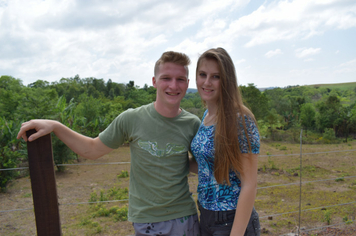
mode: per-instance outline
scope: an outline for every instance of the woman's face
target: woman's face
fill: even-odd
[[[207,105],[212,104],[216,104],[218,101],[219,96],[220,92],[220,73],[218,63],[213,59],[202,59],[198,67],[197,74],[196,82],[198,91],[203,101],[204,100],[207,104]]]

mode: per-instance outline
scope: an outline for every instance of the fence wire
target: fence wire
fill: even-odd
[[[300,235],[300,232],[306,232],[334,226],[341,225],[341,224],[332,225],[315,228],[309,229],[300,229],[301,212],[303,212],[325,208],[354,204],[356,204],[356,201],[334,205],[324,206],[313,208],[306,209],[302,210],[301,207],[301,198],[299,204],[300,205],[299,210],[295,211],[280,213],[258,217],[261,219],[283,215],[299,213],[299,222],[298,233],[295,235]],[[259,157],[281,157],[296,156],[300,156],[300,171],[302,167],[302,156],[308,155],[312,155],[332,153],[352,152],[356,151],[356,149],[351,149],[349,150],[343,150],[323,152],[305,153],[302,154],[302,150],[297,154],[291,154],[269,155],[259,155]],[[282,184],[278,185],[259,187],[256,189],[264,189],[284,186],[297,185],[299,184],[301,189],[302,184],[317,182],[328,181],[334,181],[341,178],[346,179],[355,178],[356,176],[346,176],[338,178],[324,179],[315,180],[309,181],[301,181],[301,174],[300,177],[300,181],[295,183]],[[106,163],[91,163],[69,164],[59,164],[56,166],[74,166],[97,165],[123,165],[130,164],[130,162],[110,162]],[[117,202],[125,202],[129,199],[123,199],[121,200],[100,201],[94,202],[88,202],[66,203],[62,203],[58,205],[60,206],[78,205],[87,204],[112,203]],[[0,213],[6,213],[20,211],[34,210],[34,208],[22,208],[24,209],[2,210],[1,209]],[[20,167],[17,168],[0,169],[0,171],[6,171],[25,170],[30,168],[28,167]],[[291,235],[289,234],[283,234],[286,235]],[[300,188],[300,192],[302,191]]]
[[[132,162],[109,162],[107,163],[89,163],[71,164],[58,164],[53,166],[68,166],[95,165],[120,165],[129,164]],[[331,153],[351,152],[355,152],[356,150],[356,149],[352,149],[348,150],[343,150],[335,151],[321,152],[307,153],[303,153],[303,156],[308,155],[324,154]],[[296,154],[287,154],[269,155],[259,155],[259,157],[279,157],[296,156],[300,156],[300,153]],[[20,170],[27,169],[30,167],[22,167],[18,168],[14,168],[0,169],[0,171],[5,171]]]

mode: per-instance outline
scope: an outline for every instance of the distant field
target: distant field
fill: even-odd
[[[352,88],[356,88],[356,82],[352,82],[350,83],[346,83],[330,84],[319,84],[311,85],[307,85],[305,86],[318,87],[324,88],[337,89],[346,90]]]
[[[317,87],[326,88],[335,89],[346,90],[352,88],[356,88],[356,82],[352,82],[348,83],[344,83],[328,84],[320,84],[304,85],[300,85],[300,86]],[[270,89],[279,88],[277,87],[270,87],[266,88],[257,88],[262,92],[268,89],[268,90]],[[290,85],[293,86],[295,85]],[[285,87],[280,87],[283,88]]]

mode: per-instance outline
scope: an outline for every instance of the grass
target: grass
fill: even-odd
[[[333,206],[336,205],[355,201],[356,178],[347,178],[347,176],[356,176],[356,152],[348,152],[313,154],[306,153],[352,150],[356,149],[356,141],[346,143],[332,144],[303,144],[302,166],[302,182],[326,179],[332,180],[306,183],[302,185],[301,205],[302,209],[301,218],[301,227],[310,228],[343,222],[350,224],[355,224],[356,210],[356,204]],[[280,142],[262,142],[259,160],[258,185],[258,190],[255,207],[260,216],[261,227],[270,235],[278,235],[290,232],[299,225],[300,173],[300,145],[286,143]],[[65,198],[73,198],[68,202],[95,202],[128,198],[129,174],[127,169],[130,165],[116,166],[84,166],[68,168],[67,173],[57,175],[60,203]],[[63,235],[126,235],[133,234],[133,229],[131,223],[127,221],[127,201],[111,203],[97,203],[73,206],[61,206],[60,210]],[[32,211],[9,213],[7,217],[0,215],[0,235],[23,235],[27,232],[35,232],[34,216]],[[10,209],[28,207],[30,196],[28,184],[21,187],[15,181],[7,194],[0,195],[0,203],[11,198],[15,200],[8,201],[8,205],[18,201],[26,201],[22,207],[11,207]],[[129,147],[122,147],[103,158],[109,162],[116,161],[129,161]],[[188,179],[193,196],[196,201],[197,175],[189,174]],[[87,183],[74,183],[75,188],[69,186],[74,177],[78,178],[89,179]],[[84,191],[85,200],[77,196]],[[17,180],[28,183],[28,178]],[[260,187],[283,185],[278,187],[262,188]],[[83,186],[83,190],[73,191]],[[290,183],[296,183],[296,185],[284,185]],[[65,197],[64,193],[73,194]],[[272,220],[267,218],[273,214]],[[15,193],[19,193],[17,199]],[[294,212],[287,214],[283,213]]]
[[[349,90],[351,88],[356,87],[356,82],[351,82],[349,83],[345,83],[329,84],[323,84],[307,85],[308,86],[315,87],[326,88],[335,89],[337,88],[341,90]]]
[[[302,181],[318,181],[309,183],[303,184],[301,197],[302,215],[301,227],[309,228],[313,228],[317,226],[345,222],[345,214],[348,218],[356,217],[356,205],[352,204],[340,206],[333,206],[336,205],[355,201],[355,192],[356,180],[351,178],[344,178],[347,176],[356,176],[356,172],[355,167],[356,163],[355,152],[341,152],[337,153],[307,154],[302,155]],[[267,157],[261,155],[259,161],[259,187],[287,184],[290,183],[298,183],[297,185],[289,185],[270,188],[259,189],[255,205],[256,209],[260,214],[262,227],[274,235],[283,234],[289,232],[299,224],[299,211],[300,189],[299,183],[300,176],[300,155],[292,156],[275,156],[283,154],[281,148],[289,150],[297,154],[301,151],[299,145],[273,142],[262,145],[261,153],[266,153]],[[312,145],[303,145],[303,153],[311,153],[331,151],[356,149],[356,142],[353,141],[346,144]],[[268,220],[267,215],[282,214],[281,215],[272,217],[272,220]],[[319,181],[324,179],[332,179],[328,181]],[[296,212],[289,214],[283,214],[288,212]],[[348,223],[353,224],[352,220]],[[318,209],[310,210],[314,208]]]

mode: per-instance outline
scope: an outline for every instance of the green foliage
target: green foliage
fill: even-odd
[[[335,179],[336,182],[345,181],[344,177],[339,177]]]
[[[62,78],[57,82],[50,83],[42,80],[35,81],[27,86],[23,85],[21,80],[8,76],[0,76],[0,118],[15,126],[13,136],[17,133],[21,121],[43,118],[55,119],[78,132],[91,137],[95,137],[108,126],[113,119],[128,108],[134,108],[151,102],[156,99],[156,88],[146,85],[142,88],[136,86],[134,80],[126,84],[116,83],[110,79],[106,82],[102,79],[92,78],[80,78],[78,74],[70,78]],[[282,141],[299,142],[301,128],[305,129],[303,143],[334,143],[342,141],[349,142],[348,135],[356,133],[356,83],[349,84],[310,86],[292,86],[261,91],[253,84],[240,87],[244,104],[251,109],[257,120],[261,138]],[[20,141],[1,137],[2,141],[0,148],[1,161],[0,165],[16,167],[26,156]],[[59,171],[64,171],[64,167],[58,164],[72,163],[77,156],[53,135],[53,147],[55,163]],[[181,107],[201,118],[205,109],[198,93],[188,92],[181,103]],[[7,171],[9,180],[19,174],[14,171]],[[1,125],[1,132],[3,132],[5,126]]]
[[[323,135],[323,142],[326,143],[331,143],[336,140],[335,134],[332,128],[325,128]]]
[[[128,171],[124,170],[120,171],[122,172],[116,177],[121,178],[125,178],[129,177],[129,175]]]
[[[16,109],[15,115],[19,120],[42,119],[47,119],[52,117],[56,112],[56,103],[58,99],[58,94],[54,89],[32,88],[25,88],[22,92],[21,98],[19,104]]]
[[[268,162],[270,165],[270,169],[273,170],[278,170],[278,168],[276,166],[274,161],[272,161],[270,155],[268,158]]]
[[[97,202],[98,198],[96,191],[93,191],[90,195],[89,203],[92,203]]]
[[[268,100],[269,100],[265,93],[261,93],[261,91],[253,84],[248,84],[248,86],[240,86],[240,89],[243,97],[244,103],[252,112],[255,116],[256,120],[263,119],[265,115],[268,111]]]
[[[265,117],[263,124],[267,126],[270,133],[270,136],[272,140],[276,140],[275,134],[277,133],[276,127],[281,127],[283,126],[282,122],[282,117],[277,113],[276,109],[271,109],[267,114]]]
[[[121,208],[116,206],[109,208],[105,207],[107,206],[105,205],[100,204],[95,206],[91,209],[92,213],[91,216],[92,218],[101,217],[109,217],[113,218],[114,222],[121,221],[127,221],[128,217],[128,207],[126,206],[121,207]]]
[[[12,121],[8,121],[4,118],[0,118],[0,169],[5,169],[16,168],[17,166],[22,160],[25,157],[24,153],[21,149],[21,141],[16,138],[18,131],[19,131],[21,122]],[[18,171],[11,170],[7,171],[0,171],[0,191],[4,192],[9,181],[10,181],[19,175]]]
[[[88,218],[84,218],[84,220],[83,218],[79,224],[79,226],[85,226],[89,228],[92,234],[97,234],[102,232],[102,228],[98,222],[92,221],[92,220]]]
[[[114,216],[115,221],[127,221],[128,219],[128,208],[129,207],[125,206],[124,207],[116,209],[115,213],[117,213]]]
[[[205,108],[203,103],[198,92],[194,93],[187,93],[181,102],[181,108],[182,108],[191,113],[196,115],[200,118],[202,118],[203,114],[204,114]]]
[[[331,217],[332,213],[331,210],[324,210],[324,216],[323,221],[327,223],[327,225],[330,225],[331,221]]]
[[[22,195],[23,198],[27,198],[32,197],[32,194],[31,193],[27,193]]]
[[[315,116],[316,112],[314,107],[313,104],[309,103],[306,103],[301,105],[300,121],[303,126],[306,130],[313,128],[315,124]]]
[[[54,162],[59,172],[63,172],[65,170],[65,166],[61,166],[60,164],[65,164],[72,163],[75,158],[76,160],[76,155],[59,139],[54,135],[52,135],[52,142]],[[55,107],[56,114],[53,117],[53,119],[57,120],[70,128],[72,128],[75,121],[75,117],[73,113],[77,103],[74,103],[74,99],[71,99],[68,106],[66,102],[65,97],[61,96],[58,100]]]
[[[0,79],[0,117],[2,117],[8,120],[10,120],[14,118],[15,112],[17,107],[18,107],[21,96],[21,91],[23,87],[21,80],[16,79],[10,76],[1,76]]]
[[[342,217],[344,218],[342,219],[344,223],[348,225],[349,224],[353,224],[353,220],[348,218],[347,214],[346,216]]]
[[[103,217],[108,217],[112,218],[114,222],[121,221],[127,221],[128,217],[128,209],[127,205],[121,206],[123,207],[115,206],[108,209],[102,201],[115,200],[121,200],[128,199],[128,188],[112,187],[106,191],[100,190],[99,197],[96,191],[93,191],[90,195],[89,202],[93,203],[99,201],[101,201],[96,204],[91,204],[90,211],[90,218]],[[87,219],[83,219],[82,223],[90,224],[91,220]]]
[[[90,202],[104,201],[113,200],[123,200],[128,198],[128,188],[121,188],[111,187],[105,194],[105,191],[104,190],[100,190],[100,195],[98,196],[95,190],[90,195],[89,203]]]

